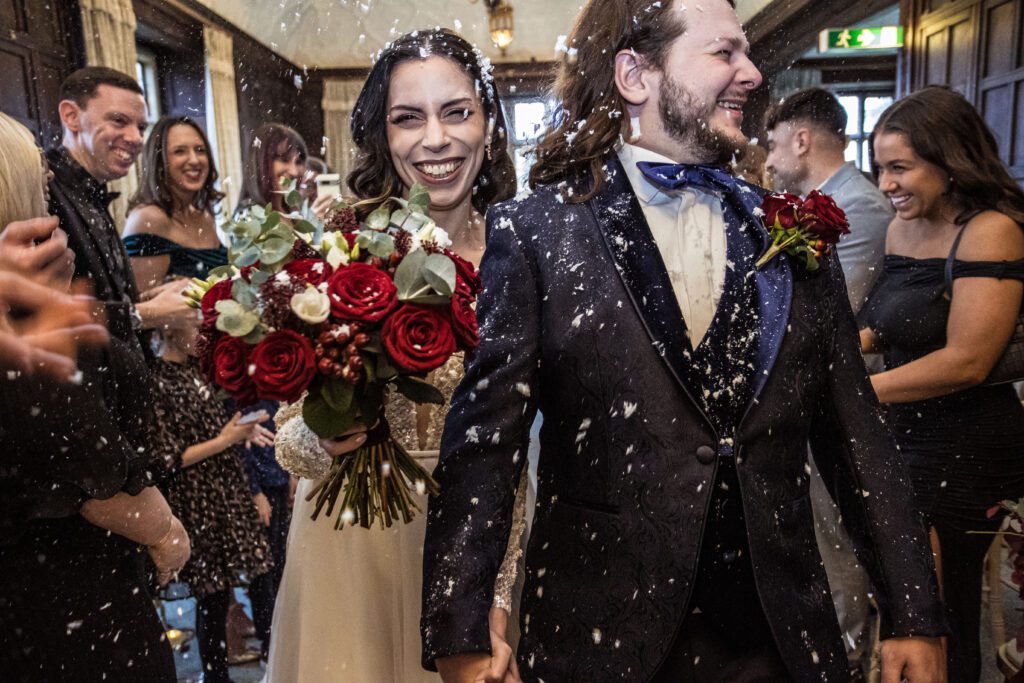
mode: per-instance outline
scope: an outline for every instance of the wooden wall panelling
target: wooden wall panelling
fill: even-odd
[[[66,0],[62,2],[46,2],[42,0],[0,0],[0,74],[0,110],[17,119],[36,134],[42,144],[50,145],[60,138],[60,129],[57,107],[59,100],[59,86],[64,77],[84,62],[77,0]]]

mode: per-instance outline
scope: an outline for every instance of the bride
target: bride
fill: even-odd
[[[303,477],[296,493],[285,568],[274,611],[267,683],[343,683],[440,681],[437,675],[421,669],[419,626],[426,499],[418,500],[423,512],[412,523],[384,529],[347,528],[336,532],[333,519],[311,520],[313,504],[304,499],[329,466],[331,456],[352,451],[364,442],[365,434],[354,429],[343,441],[321,441],[303,424],[298,403],[278,412],[277,454],[283,465]],[[356,102],[350,130],[360,153],[348,187],[372,210],[375,200],[408,191],[415,182],[426,186],[431,194],[431,217],[449,232],[454,252],[478,266],[484,250],[484,212],[491,203],[510,198],[515,192],[514,167],[508,152],[505,122],[488,61],[464,39],[445,29],[409,33],[383,49]],[[519,679],[505,633],[522,534],[525,484],[520,481],[516,521],[497,583],[491,616],[494,680],[515,681]],[[417,406],[396,394],[389,401],[386,414],[394,435],[429,471],[435,467],[446,410],[431,406]],[[449,398],[461,378],[463,360],[460,353],[429,378]]]

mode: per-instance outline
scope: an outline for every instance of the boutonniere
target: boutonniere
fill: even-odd
[[[804,200],[789,193],[766,195],[761,207],[762,219],[772,238],[772,244],[755,263],[755,268],[761,268],[769,261],[783,251],[802,260],[807,271],[814,272],[819,268],[819,261],[842,236],[849,233],[849,225],[845,215],[831,197],[813,189]]]

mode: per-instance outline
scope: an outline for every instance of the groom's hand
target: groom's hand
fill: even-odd
[[[491,607],[488,617],[492,654],[480,653],[461,654],[438,659],[436,663],[444,683],[522,683],[512,651],[506,640],[508,613],[499,607]]]
[[[899,683],[904,680],[910,683],[946,683],[947,679],[945,659],[943,655],[940,639],[924,637],[907,637],[884,640],[882,644],[882,683]]]

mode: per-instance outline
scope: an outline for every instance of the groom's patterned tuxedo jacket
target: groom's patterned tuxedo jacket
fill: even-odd
[[[430,504],[425,551],[423,630],[425,666],[444,655],[489,650],[487,619],[494,579],[506,547],[519,471],[526,461],[528,431],[538,407],[543,413],[536,513],[527,552],[518,659],[524,681],[646,681],[658,670],[689,607],[706,513],[720,457],[735,458],[758,593],[781,655],[796,681],[846,681],[846,657],[815,539],[808,489],[807,443],[810,438],[820,470],[832,486],[883,610],[885,635],[937,635],[944,629],[929,547],[912,505],[908,478],[883,422],[858,349],[857,332],[837,262],[830,260],[814,275],[782,255],[754,274],[758,319],[752,398],[734,434],[718,434],[693,381],[691,349],[667,273],[636,198],[615,156],[606,161],[608,184],[591,201],[572,205],[559,200],[560,187],[543,187],[529,197],[495,206],[488,215],[488,244],[482,268],[485,291],[479,302],[482,341],[451,404],[436,475],[443,493]],[[725,196],[725,214],[767,248],[769,239],[755,214],[764,191],[741,183],[741,192]]]

